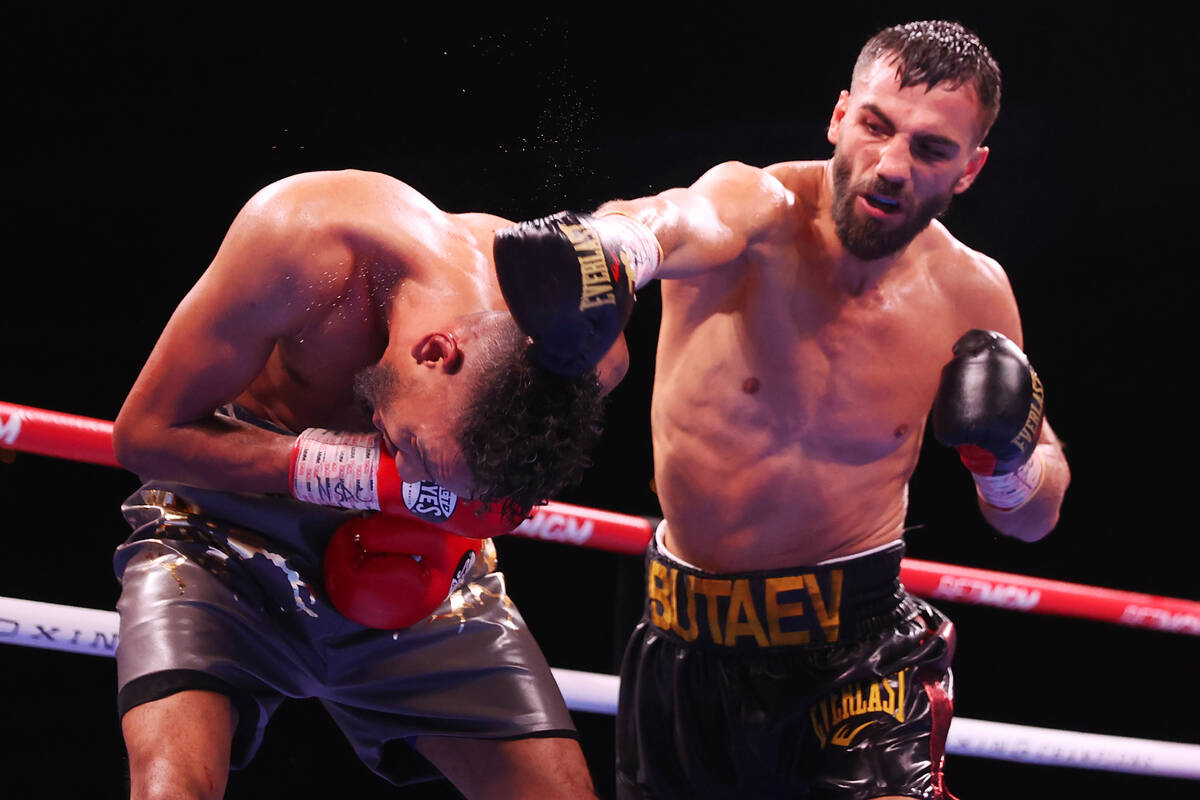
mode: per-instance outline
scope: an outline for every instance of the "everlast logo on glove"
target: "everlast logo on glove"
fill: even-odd
[[[638,264],[643,262],[648,276],[660,261],[660,249],[655,238],[642,224],[628,220],[563,212],[496,230],[493,251],[497,279],[512,318],[531,341],[530,358],[537,365],[561,376],[581,377],[593,369],[616,342],[632,312]]]
[[[1012,444],[1023,452],[1027,452],[1036,444],[1040,433],[1044,411],[1044,388],[1042,383],[1035,372],[1030,368],[1030,376],[1032,384],[1032,394],[1030,402],[1030,409],[1025,424],[1016,437],[1012,440]]]
[[[575,250],[581,273],[582,290],[579,311],[603,305],[615,305],[616,301],[613,291],[613,281],[600,239],[590,227],[582,224],[570,224],[558,222],[558,227],[571,243]]]

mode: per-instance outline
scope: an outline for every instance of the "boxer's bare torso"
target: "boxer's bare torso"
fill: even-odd
[[[434,480],[461,493],[445,476],[463,479],[455,450],[455,414],[472,395],[474,382],[457,379],[473,371],[470,316],[507,309],[496,281],[491,253],[494,231],[510,223],[489,214],[447,214],[404,183],[380,174],[346,171],[304,174],[280,181],[259,192],[238,215],[210,266],[172,316],[123,406],[114,430],[114,442],[121,464],[142,475],[218,490],[288,494],[288,470],[294,438],[212,414],[231,400],[296,433],[310,427],[367,432],[379,426],[405,480]],[[199,785],[214,797],[223,791],[238,712],[223,693],[198,690],[180,692],[134,707],[122,719],[134,796],[158,796],[151,786],[174,793]],[[421,735],[412,744],[468,796],[595,796],[578,742],[557,736],[504,740]],[[354,394],[355,375],[387,360],[409,387],[372,413]],[[609,382],[619,381],[627,356],[622,343],[605,362]],[[446,350],[430,341],[457,338],[456,363],[447,366]],[[423,445],[419,454],[407,448],[413,441]]]
[[[491,242],[494,231],[510,222],[485,214],[448,214],[400,181],[380,174],[347,171],[300,176],[272,190],[277,196],[260,200],[273,212],[295,215],[288,224],[303,224],[288,271],[282,274],[263,263],[264,278],[278,282],[279,290],[264,297],[268,313],[294,310],[289,328],[278,338],[265,363],[237,400],[246,407],[295,431],[314,425],[344,429],[371,430],[371,419],[350,391],[354,374],[382,357],[391,324],[406,325],[411,318],[462,306],[485,310],[504,309],[491,260]]]
[[[286,493],[289,439],[246,428],[229,437],[229,424],[212,421],[212,410],[232,400],[294,432],[310,427],[372,431],[371,413],[354,397],[353,375],[380,360],[389,344],[460,314],[504,308],[490,259],[492,232],[508,221],[483,214],[447,214],[401,181],[380,174],[351,171],[300,174],[263,188],[238,214],[209,268],[178,307],[156,345],[117,420],[118,457],[140,474],[170,474],[201,487]]]
[[[656,487],[668,523],[666,541],[673,554],[711,571],[740,571],[813,563],[883,545],[901,536],[905,518],[908,481],[916,465],[926,419],[942,369],[957,338],[969,328],[996,329],[1022,342],[1015,299],[998,264],[958,243],[941,224],[933,223],[883,269],[832,255],[828,162],[778,164],[747,178],[744,164],[717,168],[736,175],[730,190],[761,180],[773,220],[736,261],[662,284],[663,307],[652,408]],[[721,193],[720,178],[706,192]]]
[[[350,170],[296,175],[261,190],[237,216],[212,263],[171,317],[117,419],[116,441],[121,462],[141,475],[168,475],[193,485],[216,489],[287,493],[291,438],[212,418],[213,410],[232,400],[293,432],[315,427],[354,431],[382,430],[404,478],[435,481],[461,493],[468,482],[458,456],[454,426],[473,389],[473,380],[441,380],[440,376],[466,375],[477,365],[460,329],[457,343],[464,351],[462,371],[425,369],[436,362],[413,348],[430,331],[452,331],[464,316],[507,309],[496,280],[492,254],[493,233],[510,222],[489,214],[444,212],[408,185],[385,175]],[[396,368],[407,393],[403,420],[368,409],[354,394],[354,375],[384,359]],[[608,388],[621,378],[628,357],[622,339],[600,366],[602,383]]]

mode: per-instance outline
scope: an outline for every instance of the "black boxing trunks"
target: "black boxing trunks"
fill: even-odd
[[[949,667],[954,645],[953,624],[935,608],[905,592],[898,577],[904,543],[815,566],[736,574],[709,574],[674,559],[653,540],[645,558],[648,590],[644,616],[631,637],[622,665],[617,730],[617,786],[619,798],[870,798],[892,794],[933,800],[946,797],[941,776],[945,741],[952,713],[952,680]]]
[[[245,766],[257,750],[270,717],[285,697],[318,697],[368,768],[399,785],[436,777],[436,771],[405,744],[417,736],[438,735],[496,739],[577,735],[550,668],[509,597],[490,540],[461,585],[430,617],[400,631],[368,629],[338,614],[324,594],[320,575],[324,546],[333,532],[356,512],[301,503],[286,497],[217,492],[151,481],[125,501],[122,512],[135,530],[114,556],[115,571],[122,584],[117,658],[120,713],[183,690],[204,689],[228,695],[240,714],[232,750],[232,766]]]

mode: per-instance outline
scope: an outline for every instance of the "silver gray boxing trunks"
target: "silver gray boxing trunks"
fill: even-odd
[[[489,540],[467,578],[429,618],[400,631],[371,630],[345,618],[331,606],[321,586],[321,559],[327,539],[352,513],[303,503],[285,497],[233,494],[151,482],[132,495],[122,509],[134,532],[117,550],[113,565],[123,587],[119,601],[118,704],[121,715],[134,707],[184,690],[203,689],[228,695],[240,714],[231,758],[234,768],[246,765],[256,752],[269,718],[285,697],[318,697],[366,765],[395,784],[432,778],[434,772],[403,743],[423,734],[499,739],[551,736],[578,738],[568,711],[542,653],[506,593],[503,573],[497,572],[495,547]]]

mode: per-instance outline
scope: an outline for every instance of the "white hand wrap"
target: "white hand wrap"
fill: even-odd
[[[987,503],[1001,510],[1010,511],[1019,508],[1034,494],[1041,485],[1044,475],[1044,469],[1040,455],[1035,451],[1030,459],[1023,464],[1015,472],[996,476],[973,475],[979,496]]]
[[[636,288],[640,289],[655,277],[663,259],[663,251],[657,238],[649,228],[638,220],[620,212],[608,212],[596,218],[597,224],[612,226],[623,245],[622,261],[629,265]]]
[[[358,434],[310,428],[302,432],[293,445],[290,476],[293,496],[305,502],[364,510],[379,510],[377,476],[380,460],[380,436],[376,434]]]

